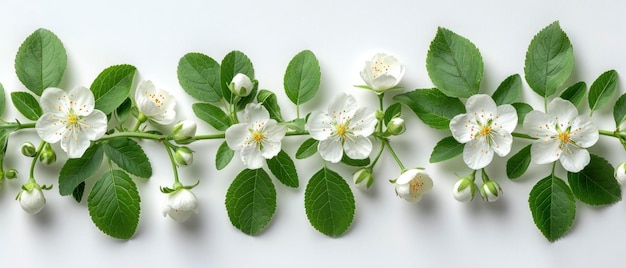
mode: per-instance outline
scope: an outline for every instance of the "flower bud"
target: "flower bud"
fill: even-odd
[[[498,184],[494,181],[486,181],[488,182],[484,183],[480,189],[480,193],[483,200],[490,202],[495,202],[499,197],[502,193],[502,189],[499,184]]]
[[[13,179],[17,178],[18,174],[17,170],[15,169],[9,169],[4,172],[4,177],[8,179]]]
[[[465,202],[473,200],[476,190],[477,186],[475,184],[471,179],[467,178],[461,178],[461,179],[457,181],[453,188],[453,195],[456,200],[460,202]]]
[[[395,182],[395,190],[397,195],[406,200],[412,203],[418,202],[421,199],[422,195],[428,192],[432,189],[433,185],[433,181],[427,173],[422,170],[418,169],[409,169],[400,175]]]
[[[359,170],[353,174],[353,181],[356,186],[361,189],[365,190],[370,188],[374,181],[374,178],[372,174],[370,169],[364,168]]]
[[[253,84],[251,80],[247,75],[241,73],[237,73],[233,78],[231,82],[228,87],[232,93],[240,97],[244,97],[248,96],[251,92],[253,88]]]
[[[25,156],[29,157],[33,157],[36,155],[37,151],[36,147],[30,142],[26,142],[22,145],[21,149],[21,153]]]
[[[41,188],[38,184],[30,182],[22,186],[22,190],[18,195],[18,200],[23,210],[30,214],[36,214],[42,210],[45,205],[46,201],[43,192]]]
[[[178,148],[177,148],[174,155],[174,159],[177,165],[180,166],[186,166],[192,164],[193,160],[193,151],[187,147],[180,147]]]
[[[623,185],[626,184],[626,162],[625,162],[618,164],[618,165],[615,170],[614,175],[616,179],[619,183]]]
[[[195,122],[190,120],[183,120],[175,125],[172,130],[172,135],[175,142],[179,144],[187,144],[191,143],[194,139],[196,132],[197,127]]]
[[[46,144],[40,155],[40,156],[39,160],[43,163],[47,165],[49,165],[55,162],[56,160],[56,154],[55,152],[50,145],[51,144]]]
[[[185,221],[194,213],[199,214],[197,199],[192,191],[184,188],[181,188],[168,194],[166,198],[163,213],[164,217],[168,215],[176,221],[181,222]]]
[[[387,132],[392,135],[399,135],[405,132],[406,128],[405,123],[403,119],[399,117],[394,117],[396,118],[391,119],[387,125]]]
[[[377,120],[382,120],[384,117],[384,112],[381,110],[376,110],[375,112],[375,116]]]

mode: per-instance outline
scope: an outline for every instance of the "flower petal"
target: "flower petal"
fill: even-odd
[[[44,114],[50,113],[59,114],[66,114],[70,112],[69,100],[67,94],[64,90],[57,88],[48,88],[43,91],[40,100],[41,106]]]
[[[599,137],[599,132],[597,128],[589,117],[585,115],[581,115],[575,119],[572,123],[571,128],[571,138],[576,144],[582,148],[587,148],[592,146],[598,141]]]
[[[581,171],[590,161],[590,157],[589,152],[585,149],[577,148],[573,146],[569,146],[567,150],[563,152],[560,158],[561,165],[568,171],[576,173]]]
[[[75,128],[74,127],[74,131],[69,131],[61,140],[61,147],[67,154],[69,158],[80,158],[83,154],[90,146],[90,141],[81,135],[77,135],[75,131],[81,131]]]
[[[343,155],[343,148],[339,137],[335,137],[335,138],[323,140],[319,142],[318,146],[318,150],[320,154],[323,159],[332,163],[336,163],[340,161]]]
[[[455,139],[460,143],[464,143],[468,142],[473,139],[475,133],[474,132],[478,131],[479,127],[476,123],[467,116],[467,114],[459,114],[452,118],[449,125],[452,134]]]
[[[495,114],[497,108],[496,104],[490,96],[485,94],[475,94],[468,99],[466,103],[466,110],[468,114],[479,113],[484,113],[488,114],[490,113]]]
[[[547,139],[557,134],[556,130],[554,127],[553,122],[550,121],[549,116],[542,112],[534,110],[527,114],[525,118],[523,123],[523,127],[527,134],[534,138]]]
[[[548,105],[548,113],[551,117],[550,119],[554,120],[558,124],[570,125],[573,120],[578,116],[578,112],[575,106],[569,101],[559,98],[561,97],[555,97]]]
[[[511,134],[508,132],[501,131],[503,132],[497,132],[492,135],[493,143],[492,148],[496,154],[502,157],[506,156],[509,152],[510,152],[513,139]]]
[[[102,111],[94,109],[92,113],[82,118],[79,122],[80,127],[80,131],[78,135],[92,141],[101,138],[105,133],[107,129],[107,117]]]
[[[372,150],[372,144],[370,140],[366,137],[362,136],[348,136],[348,139],[344,143],[344,149],[347,156],[353,159],[363,159],[369,156],[369,155]]]
[[[270,119],[269,114],[269,112],[260,104],[250,103],[246,105],[246,106],[244,114],[244,121],[254,125],[254,128],[257,129],[256,125],[263,125]]]
[[[467,164],[469,168],[476,170],[482,168],[486,166],[492,161],[494,153],[493,149],[489,145],[482,137],[481,138],[472,140],[465,144],[463,154],[463,161]]]
[[[250,138],[250,133],[248,129],[248,124],[244,123],[241,123],[230,126],[226,131],[225,134],[225,139],[229,147],[233,150],[240,150],[243,144],[247,142]]]
[[[496,117],[493,121],[493,128],[504,131],[510,133],[514,131],[517,126],[518,122],[518,118],[517,113],[515,109],[512,105],[507,104],[496,107]]]
[[[278,122],[270,118],[265,125],[264,130],[263,132],[267,139],[280,142],[284,137],[286,133],[287,130],[285,126],[276,124]]]
[[[352,118],[357,109],[356,99],[351,95],[341,92],[337,96],[329,106],[328,109],[328,116],[335,122],[339,124],[343,124],[347,120]]]
[[[67,133],[66,124],[62,123],[61,120],[66,120],[66,117],[59,117],[59,115],[52,113],[46,113],[39,118],[36,123],[35,128],[37,132],[41,139],[49,143],[55,143],[62,139]]]
[[[559,147],[559,141],[554,139],[548,140],[539,140],[534,142],[531,147],[531,157],[534,163],[539,164],[544,164],[551,163],[557,160],[561,155],[561,150]]]
[[[375,127],[377,123],[374,112],[368,112],[366,107],[361,107],[356,110],[354,116],[351,121],[351,125],[349,126],[353,133],[358,136],[370,136],[375,131]]]
[[[95,101],[94,96],[90,89],[81,86],[77,86],[71,90],[68,94],[70,99],[70,104],[76,114],[80,116],[86,116],[92,113],[93,109],[94,111]]]
[[[258,145],[254,144],[252,145],[243,147],[240,152],[242,161],[247,167],[249,169],[257,169],[262,167],[265,160]]]
[[[372,80],[372,89],[377,90],[381,90],[383,91],[394,87],[400,82],[397,78],[390,74],[383,73],[383,74],[378,75],[377,77]]]
[[[281,150],[281,141],[265,140],[260,143],[262,144],[261,155],[266,159],[270,159],[276,156]]]
[[[307,127],[312,138],[318,140],[324,140],[331,136],[332,131],[333,133],[333,128],[331,124],[331,119],[326,116],[323,112],[315,111],[310,114],[307,124]]]

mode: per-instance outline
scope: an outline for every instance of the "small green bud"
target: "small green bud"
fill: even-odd
[[[5,178],[10,179],[16,179],[18,177],[18,173],[16,169],[7,169],[9,170],[5,170],[4,175]]]
[[[375,115],[376,119],[378,120],[382,120],[384,117],[384,112],[381,110],[376,110]]]
[[[197,127],[195,122],[190,120],[183,120],[178,123],[173,127],[172,132],[172,136],[175,142],[179,144],[188,144],[193,142],[195,135]]]
[[[396,118],[391,119],[387,125],[387,132],[391,135],[399,135],[405,132],[406,130],[405,122],[402,118],[398,117],[394,117]]]
[[[241,97],[245,97],[249,95],[254,87],[253,83],[250,78],[246,75],[241,73],[237,73],[233,78],[228,86],[231,92],[237,96]]]
[[[175,151],[174,158],[175,161],[178,166],[186,166],[192,164],[193,160],[193,151],[187,147],[180,147]]]
[[[456,200],[460,202],[465,202],[473,200],[477,187],[473,181],[469,178],[465,177],[458,180],[453,189],[453,195]]]
[[[22,145],[21,149],[21,153],[25,156],[29,157],[33,157],[36,155],[37,151],[36,147],[30,142],[26,142]]]
[[[374,178],[370,169],[365,168],[359,170],[353,174],[353,181],[356,186],[361,189],[369,189],[372,185],[374,181]]]
[[[55,152],[50,145],[51,144],[46,144],[46,145],[42,151],[41,152],[39,160],[43,163],[47,165],[49,165],[55,162],[56,160],[56,154]]]
[[[490,202],[495,202],[502,194],[502,189],[499,184],[498,184],[494,181],[486,181],[488,182],[484,183],[480,189],[480,193],[483,200]]]

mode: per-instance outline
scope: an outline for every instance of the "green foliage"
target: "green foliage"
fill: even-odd
[[[220,84],[220,65],[213,59],[201,53],[188,53],[179,60],[177,72],[179,83],[184,90],[191,96],[198,100],[205,102],[219,102],[222,97],[222,88],[226,84]]]
[[[35,97],[30,94],[26,92],[11,92],[11,98],[13,103],[16,109],[25,117],[30,120],[36,121],[43,113],[42,109],[39,103],[35,98]]]
[[[129,96],[134,77],[136,73],[136,68],[131,65],[114,65],[116,66],[111,66],[102,71],[93,82],[90,88],[94,95],[95,101],[95,108],[101,110],[104,114],[109,114],[116,110]]]
[[[384,124],[387,125],[393,118],[400,117],[401,115],[401,111],[402,105],[399,103],[394,103],[387,108],[384,113]]]
[[[15,61],[16,74],[25,87],[34,93],[39,96],[42,94],[43,90],[49,87],[57,87],[62,79],[67,63],[67,57],[65,49],[62,43],[55,34],[46,29],[39,29],[27,37],[18,50]]]
[[[130,239],[134,234],[138,224],[140,213],[140,197],[135,184],[129,176],[124,172],[120,170],[114,170],[103,175],[95,184],[88,197],[88,206],[91,219],[100,230],[109,236],[120,239]]]
[[[527,145],[514,155],[507,161],[506,167],[506,171],[508,178],[512,179],[516,179],[520,177],[525,173],[529,166],[531,162],[531,145]]]
[[[104,152],[108,158],[125,171],[133,175],[144,178],[148,178],[152,176],[152,169],[149,160],[140,145],[129,138],[123,137],[117,137],[109,140],[103,144]]]
[[[577,173],[568,172],[568,181],[573,193],[578,199],[587,204],[596,206],[601,205],[607,205],[615,203],[621,200],[621,196],[622,194],[620,185],[614,176],[614,168],[608,161],[601,157],[592,154],[590,162],[583,170]]]
[[[224,141],[219,147],[216,154],[216,170],[220,170],[226,167],[231,161],[234,156],[235,152],[231,149],[229,147],[226,141]]]
[[[6,110],[6,97],[4,88],[0,82],[0,117],[3,115]]]
[[[573,194],[571,190],[564,181],[559,178],[552,176],[548,176],[537,183],[532,189],[529,196],[529,204],[533,219],[537,227],[550,242],[554,242],[561,237],[570,229],[576,214],[576,205]]]
[[[282,122],[284,121],[281,114],[280,107],[278,103],[276,95],[272,92],[268,90],[263,89],[258,92],[257,97],[257,102],[261,103],[264,107],[268,110],[270,117],[278,122]]]
[[[321,76],[320,67],[316,56],[310,50],[304,50],[297,54],[289,63],[284,76],[284,85],[286,94],[293,103],[297,105],[303,104],[313,98],[316,94],[319,88]]]
[[[512,104],[513,106],[516,110],[518,118],[518,124],[523,124],[525,117],[529,112],[533,110],[533,107],[526,103],[525,103],[517,102],[519,103],[514,103]]]
[[[617,72],[614,70],[609,70],[599,76],[593,83],[590,88],[588,98],[589,106],[592,111],[594,111],[602,108],[611,100],[617,89]]]
[[[226,192],[226,207],[230,220],[234,227],[249,235],[256,235],[264,229],[273,217],[276,207],[276,192],[273,184],[268,174],[262,169],[251,170],[247,169],[238,174]]]
[[[252,63],[248,57],[243,53],[239,51],[232,51],[225,56],[221,63],[220,70],[221,91],[223,98],[230,103],[234,102],[233,101],[233,95],[228,87],[231,82],[233,78],[236,74],[241,73],[246,75],[252,80],[254,80],[254,71]]]
[[[81,202],[84,194],[85,188],[85,182],[83,181],[74,189],[72,193],[72,197],[79,203]]]
[[[586,83],[581,81],[571,86],[565,90],[561,93],[560,97],[566,100],[569,100],[574,106],[578,106],[583,99],[586,92]]]
[[[270,159],[267,159],[267,164],[270,170],[279,181],[285,185],[292,188],[299,188],[299,183],[298,176],[294,162],[287,153],[283,150],[281,150],[278,155]]]
[[[117,108],[114,115],[115,115],[119,124],[122,125],[128,119],[132,112],[132,102],[130,98],[126,98],[126,100],[118,107]]]
[[[343,154],[341,161],[343,163],[350,166],[358,167],[362,167],[366,166],[370,164],[370,159],[369,157],[362,159],[353,159],[349,157],[345,154]]]
[[[625,93],[616,101],[613,112],[614,119],[616,124],[616,128],[619,128],[624,121],[626,121],[626,93]]]
[[[446,95],[452,97],[461,97],[466,98],[478,93],[480,84],[483,74],[483,66],[482,57],[476,46],[469,40],[449,30],[439,27],[436,35],[430,46],[427,56],[426,68],[433,83]]]
[[[519,74],[515,74],[506,78],[498,87],[492,96],[493,99],[497,105],[507,104],[511,104],[517,101],[521,94],[522,86],[521,82],[521,78]]]
[[[217,130],[222,131],[226,131],[232,124],[232,123],[228,115],[221,109],[211,104],[207,103],[196,103],[192,105],[193,111],[198,118],[206,122],[210,125]]]
[[[298,149],[296,153],[296,159],[304,159],[309,157],[316,153],[318,151],[318,147],[319,141],[316,140],[312,138],[308,138],[308,139],[304,141]]]
[[[572,46],[566,34],[560,27],[558,20],[540,31],[532,40],[527,50],[524,69],[526,81],[534,91],[545,98],[553,95],[560,86],[562,86],[572,73],[574,66],[574,56]]]
[[[450,120],[455,116],[462,113],[465,113],[465,105],[457,98],[448,97],[437,89],[420,89],[394,96],[395,101],[405,104],[426,124],[435,129],[448,130]]]
[[[452,136],[448,136],[439,141],[435,146],[431,154],[429,162],[434,163],[444,161],[455,157],[463,153],[464,145],[458,142]]]
[[[83,155],[80,158],[68,159],[62,168],[59,175],[59,191],[62,196],[73,194],[75,188],[76,188],[88,178],[95,174],[101,165],[103,158],[103,150],[102,146],[98,144],[95,144],[87,149]]]
[[[340,175],[326,167],[324,167],[310,178],[305,190],[305,208],[308,220],[315,229],[328,236],[335,237],[340,236],[348,230],[353,221],[355,209],[355,200],[350,188]]]

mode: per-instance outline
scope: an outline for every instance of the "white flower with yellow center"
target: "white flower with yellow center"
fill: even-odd
[[[347,156],[353,159],[363,159],[369,156],[372,149],[372,144],[368,137],[374,132],[377,121],[373,112],[367,112],[365,107],[357,107],[355,97],[341,92],[330,105],[327,113],[318,111],[312,112],[308,120],[307,127],[312,138],[319,141],[318,150],[322,158],[327,161],[334,163],[339,162],[342,158],[344,150]]]
[[[397,195],[406,200],[412,203],[420,201],[423,195],[427,193],[431,190],[433,186],[433,182],[429,175],[422,170],[418,169],[409,169],[400,175],[395,182],[395,190]]]
[[[277,121],[269,118],[269,112],[260,104],[249,103],[246,107],[244,111],[243,123],[236,124],[228,128],[225,133],[225,138],[228,145],[231,149],[240,151],[242,162],[246,165],[248,169],[257,169],[262,167],[265,159],[270,159],[277,155],[281,149],[281,141],[284,137],[286,132],[286,127],[277,124]]]
[[[514,107],[508,104],[497,106],[490,96],[483,94],[476,94],[469,98],[466,103],[466,114],[460,114],[451,119],[449,126],[453,136],[459,143],[464,143],[463,159],[469,168],[477,170],[485,167],[492,161],[494,152],[502,157],[507,155],[511,151],[512,138],[511,134],[517,125],[518,120],[517,113]]]
[[[378,53],[373,56],[371,60],[366,62],[364,69],[360,73],[361,77],[367,85],[367,87],[378,93],[381,93],[389,89],[395,88],[401,80],[405,72],[405,68],[400,63],[394,56],[383,53]]]
[[[135,100],[139,112],[153,122],[162,125],[167,125],[175,121],[176,115],[175,107],[176,103],[173,97],[168,92],[158,88],[149,80],[145,80],[138,84],[135,94]]]
[[[94,108],[95,102],[93,93],[87,88],[78,86],[73,89],[68,93],[58,88],[47,88],[42,94],[40,100],[44,114],[37,120],[35,128],[42,140],[52,144],[60,141],[61,148],[66,152],[69,158],[80,158],[90,145],[90,141],[96,140],[102,137],[106,131],[107,127],[107,119],[105,114],[101,111]]]
[[[590,161],[590,157],[589,152],[585,149],[595,144],[599,138],[599,131],[588,116],[584,115],[579,116],[576,107],[570,102],[557,97],[548,104],[548,114],[538,111],[532,111],[526,115],[523,126],[529,135],[538,139],[532,144],[531,151],[531,156],[534,162],[538,164],[545,164],[560,160],[562,166],[568,171],[576,173],[582,170]]]

